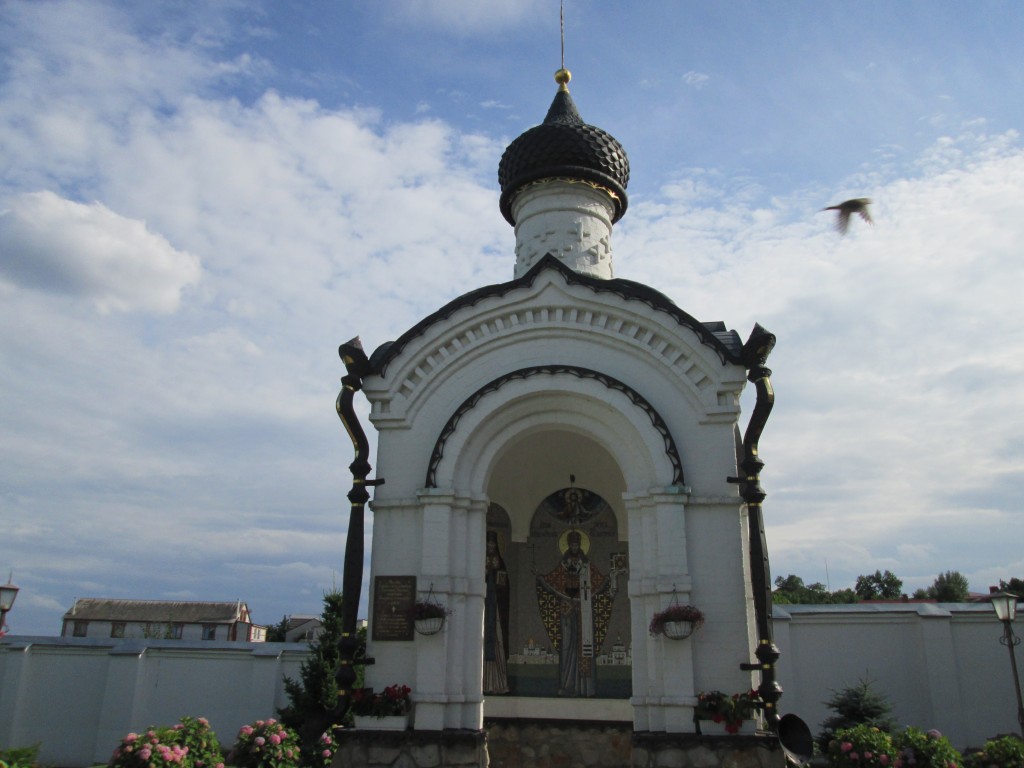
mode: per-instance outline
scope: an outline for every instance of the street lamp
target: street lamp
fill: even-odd
[[[19,590],[19,588],[11,583],[10,577],[6,585],[0,585],[0,637],[4,634],[5,621],[7,612],[11,609]]]
[[[1024,706],[1015,655],[1015,648],[1021,641],[1013,632],[1012,623],[1015,619],[1017,604],[1019,597],[1015,594],[1003,590],[998,592],[993,592],[990,596],[997,618],[1003,623],[1004,632],[999,641],[1008,647],[1018,707],[1017,716],[1022,735],[1024,737]]]

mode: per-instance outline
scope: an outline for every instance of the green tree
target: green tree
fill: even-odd
[[[1000,589],[1011,592],[1020,596],[1024,596],[1024,579],[1013,577],[1008,581],[1000,580]]]
[[[938,575],[930,589],[931,597],[940,602],[966,602],[969,597],[969,588],[967,578],[957,571],[947,571]]]
[[[856,601],[856,597],[850,589],[829,592],[826,586],[818,582],[806,585],[801,577],[791,574],[785,577],[777,577],[775,581],[776,588],[773,592],[773,601],[779,604],[816,604],[851,603]]]
[[[342,612],[343,596],[340,591],[334,590],[325,594],[323,599],[322,632],[309,644],[310,654],[299,669],[300,680],[285,678],[284,685],[290,704],[279,711],[280,720],[299,734],[304,754],[308,759],[316,747],[318,738],[332,725],[342,722],[347,713],[338,711],[338,692],[336,673],[340,665],[339,643],[342,636]],[[356,656],[361,657],[365,655],[365,629],[361,629],[359,638],[360,644]]]
[[[288,625],[288,616],[283,616],[282,620],[277,624],[269,626],[267,629],[266,642],[285,642]]]
[[[891,600],[901,598],[903,582],[889,570],[881,571],[877,570],[872,574],[862,575],[857,577],[854,590],[860,600],[867,600],[886,599]]]
[[[892,705],[888,698],[874,689],[871,680],[862,677],[858,683],[833,692],[832,697],[824,704],[835,713],[821,723],[822,731],[819,737],[819,743],[823,752],[827,750],[828,744],[835,732],[859,725],[865,725],[878,728],[887,733],[892,731],[895,722],[891,715]]]

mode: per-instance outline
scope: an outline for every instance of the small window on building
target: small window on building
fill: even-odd
[[[88,621],[82,620],[77,620],[74,622],[73,637],[86,637],[87,635]]]
[[[216,639],[216,625],[210,624],[204,624],[202,628],[202,640],[212,640]]]
[[[170,628],[170,635],[171,639],[175,639],[180,640],[183,636],[183,631],[184,625],[181,623],[173,623]]]
[[[125,629],[126,627],[125,622],[113,622],[111,625],[110,638],[125,638]]]

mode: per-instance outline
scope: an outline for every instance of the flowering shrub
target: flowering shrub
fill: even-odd
[[[902,761],[897,759],[896,749],[889,734],[876,727],[865,725],[859,725],[852,728],[837,730],[828,745],[828,763],[831,768],[900,768]]]
[[[300,761],[300,748],[297,734],[272,718],[267,720],[258,720],[251,725],[244,725],[239,731],[237,741],[228,755],[228,763],[239,768],[298,768]]]
[[[355,715],[377,717],[395,716],[408,714],[411,710],[411,702],[409,696],[412,690],[407,686],[394,684],[385,688],[382,693],[373,693],[372,688],[354,689],[352,699],[352,710]]]
[[[925,732],[913,727],[909,727],[893,736],[893,744],[897,751],[897,768],[959,768],[962,764],[962,756],[939,731],[933,729]]]
[[[126,735],[114,751],[108,765],[112,768],[175,768],[192,764],[186,759],[190,748],[176,742],[176,732],[170,728],[151,728],[141,734],[131,732]]]
[[[203,717],[195,718],[186,716],[181,718],[181,722],[170,729],[172,733],[168,735],[167,740],[185,749],[187,756],[188,765],[198,768],[223,768],[223,763],[220,744],[207,719]]]
[[[717,723],[725,723],[725,730],[729,733],[737,733],[743,721],[753,718],[755,710],[759,702],[759,695],[754,690],[744,693],[738,693],[730,696],[718,690],[698,693],[698,703],[695,709],[695,719],[702,720],[710,720]]]
[[[127,733],[115,750],[108,764],[112,768],[224,768],[220,745],[206,718],[194,718],[186,716],[182,718],[180,723],[172,727],[151,727],[141,734]]]
[[[1021,768],[1024,764],[1024,741],[1015,736],[1004,736],[987,741],[982,750],[966,756],[965,763],[970,768]]]
[[[343,728],[339,725],[332,725],[319,738],[311,762],[311,768],[330,768],[332,764],[334,755],[337,747],[336,732]]]

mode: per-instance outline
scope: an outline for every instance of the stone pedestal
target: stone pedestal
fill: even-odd
[[[480,731],[447,730],[443,731],[363,731],[354,729],[342,731],[337,738],[337,748],[331,768],[381,768],[395,766],[406,768],[487,768],[487,758],[484,733]]]
[[[777,737],[771,734],[757,735],[699,736],[695,734],[675,734],[640,732],[633,735],[631,768],[711,768],[715,766],[727,766],[731,768],[785,768],[786,760]]]

